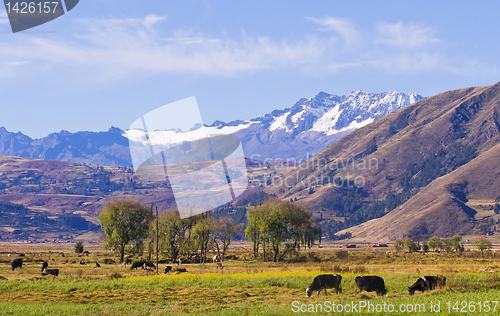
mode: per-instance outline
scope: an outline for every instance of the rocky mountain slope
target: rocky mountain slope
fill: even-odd
[[[62,131],[58,133],[53,133],[41,139],[33,139],[21,133],[10,133],[4,127],[0,127],[0,155],[4,155],[49,160],[56,160],[90,164],[94,165],[125,166],[131,166],[131,161],[128,140],[122,135],[123,131],[118,128],[112,127],[106,132],[83,132],[71,133],[67,131]]]
[[[326,235],[345,235],[368,241],[388,241],[404,237],[427,238],[434,235],[446,237],[456,233],[465,234],[477,231],[488,232],[498,220],[491,206],[478,219],[476,205],[467,202],[477,198],[486,199],[491,205],[498,195],[496,146],[500,141],[500,83],[492,86],[455,90],[428,98],[398,110],[342,138],[294,170],[285,174],[266,189],[267,193],[273,193],[284,199],[290,199],[311,207],[321,219]],[[365,224],[338,232],[343,228],[360,224]],[[486,220],[490,228],[483,230]]]

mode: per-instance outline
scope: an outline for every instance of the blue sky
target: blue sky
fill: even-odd
[[[12,34],[4,9],[0,13],[0,125],[14,132],[20,131],[36,139],[64,129],[73,132],[82,130],[101,131],[116,126],[125,129],[140,116],[163,105],[193,96],[197,99],[204,122],[209,124],[216,120],[227,121],[257,117],[276,109],[288,107],[303,97],[312,97],[321,91],[339,95],[358,90],[378,93],[387,91],[412,92],[427,96],[453,89],[494,84],[500,79],[499,1],[222,1],[82,0],[71,12],[53,21],[23,32]]]

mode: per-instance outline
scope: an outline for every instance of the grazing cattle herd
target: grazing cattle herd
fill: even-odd
[[[321,290],[325,290],[325,295],[327,295],[327,289],[335,289],[337,294],[342,293],[341,282],[343,277],[338,274],[323,274],[315,277],[311,285],[306,290],[306,297],[309,298],[317,290],[319,298]],[[376,292],[379,297],[387,294],[387,290],[383,278],[376,276],[358,276],[354,279],[357,289],[355,292],[367,291],[365,292]],[[409,295],[414,295],[415,291],[421,291],[422,293],[427,290],[432,290],[446,285],[446,277],[440,276],[422,276],[412,285],[408,287]],[[155,270],[156,266],[152,263],[147,261],[132,262],[131,270],[139,268],[146,270],[150,268]],[[56,277],[59,275],[59,269],[48,269],[48,262],[43,262],[41,271],[43,276],[48,275],[52,275]],[[17,268],[22,269],[23,262],[23,258],[18,258],[11,261],[12,272]],[[165,267],[165,274],[169,274],[172,272],[188,272],[183,268],[177,268],[173,271],[171,266]],[[217,265],[217,269],[223,269],[222,263],[219,260],[218,256],[214,256],[214,261]],[[103,263],[108,264],[115,261],[106,258]],[[99,263],[95,262],[95,268],[100,268]],[[179,258],[179,265],[182,265],[182,258]]]
[[[325,289],[325,296],[327,293],[326,288],[335,288],[337,293],[342,293],[341,284],[342,277],[338,274],[323,274],[315,277],[311,285],[306,290],[306,297],[308,298],[312,295],[313,291],[318,291],[318,298],[322,289]],[[355,279],[355,283],[357,287],[357,291],[376,292],[378,296],[386,295],[387,291],[383,278],[376,276],[357,276]],[[446,284],[446,277],[442,276],[423,276],[417,280],[417,282],[408,288],[410,295],[413,295],[416,290],[423,292],[426,290],[431,290],[440,287],[444,287]]]

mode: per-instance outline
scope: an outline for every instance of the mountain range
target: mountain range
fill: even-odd
[[[373,95],[358,91],[342,98],[320,93],[314,98],[300,100],[293,106],[250,121],[218,122],[206,127],[210,133],[240,133],[247,157],[258,153],[262,159],[287,154],[287,158],[300,157],[316,148],[320,152],[299,165],[295,163],[280,165],[279,160],[267,165],[247,159],[252,187],[233,204],[217,210],[217,214],[237,216],[239,222],[244,219],[245,210],[269,195],[308,207],[321,226],[326,239],[350,239],[357,242],[387,242],[409,237],[422,241],[432,236],[447,237],[454,235],[471,236],[498,235],[500,230],[500,98],[500,83],[491,86],[466,88],[442,93],[425,99],[394,93]],[[162,207],[172,207],[172,195],[165,195],[169,185],[164,181],[157,183],[139,179],[129,167],[100,167],[64,162],[0,156],[1,175],[0,190],[4,201],[22,204],[35,211],[46,212],[47,221],[56,215],[60,227],[67,227],[66,218],[59,215],[63,210],[75,214],[80,211],[86,221],[80,220],[81,224],[91,226],[85,221],[94,222],[101,202],[120,196],[132,196],[144,202],[158,201]],[[117,166],[127,161],[129,131],[112,128],[107,132],[56,133],[36,141],[20,133],[14,134],[0,129],[1,150],[9,154],[40,155],[46,159],[82,159],[84,163],[113,161]],[[29,221],[34,216],[26,211],[25,222],[16,224],[36,230]],[[322,137],[339,138],[330,145],[317,141]],[[18,206],[6,205],[10,210]],[[161,130],[157,141],[162,141]]]
[[[377,120],[391,112],[424,98],[414,93],[406,94],[394,92],[376,94],[358,91],[347,95],[339,96],[321,92],[313,98],[301,99],[289,108],[273,111],[265,116],[246,121],[235,121],[227,123],[217,121],[204,127],[210,134],[234,134],[241,139],[246,157],[256,160],[275,159],[299,159],[311,156],[325,148],[341,137],[359,128]],[[65,130],[39,139],[33,139],[21,133],[12,133],[0,126],[0,155],[4,155],[49,160],[56,160],[105,166],[132,166],[129,148],[129,139],[133,139],[133,131],[111,127],[107,132],[81,132],[71,133]],[[171,135],[167,136],[166,131],[158,131],[156,139],[160,142],[168,142]]]
[[[330,237],[349,237],[355,240],[371,242],[386,242],[408,237],[424,239],[434,236],[447,237],[454,235],[481,235],[494,234],[500,221],[500,159],[500,82],[492,86],[461,89],[438,94],[407,106],[389,114],[380,119],[345,136],[296,168],[285,173],[271,185],[266,188],[266,192],[310,207],[319,219],[326,235]]]

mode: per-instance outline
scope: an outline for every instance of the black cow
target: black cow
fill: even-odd
[[[57,277],[59,273],[59,269],[46,269],[46,272],[41,274],[44,276],[47,275],[52,275]]]
[[[97,262],[95,262],[95,268],[100,268],[101,267],[99,263]]]
[[[408,287],[409,295],[414,295],[414,292],[418,290],[419,291],[423,292],[426,290],[431,290],[437,287],[441,287],[445,285],[446,281],[446,277],[442,276],[424,276],[420,278],[412,285],[413,286]]]
[[[11,263],[12,271],[13,271],[17,268],[18,268],[22,269],[23,259],[21,258],[17,259],[14,259]]]
[[[146,261],[144,263],[144,269],[149,268],[156,269],[156,267],[153,263]]]
[[[342,293],[341,286],[341,282],[342,278],[341,275],[335,274],[334,275],[330,274],[326,274],[322,275],[319,275],[315,277],[310,287],[306,289],[306,297],[310,297],[314,291],[318,290],[318,298],[322,289],[326,290],[325,291],[325,295],[327,295],[327,288],[335,288],[337,294]]]
[[[136,269],[140,267],[140,268],[144,269],[143,264],[144,266],[144,262],[140,261],[141,262],[134,262],[131,267],[131,270]]]
[[[48,262],[44,262],[43,261],[42,266],[41,272],[42,272],[46,269],[48,268]]]
[[[375,291],[379,297],[380,296],[384,295],[388,292],[387,291],[385,287],[384,281],[381,277],[375,276],[359,276],[355,278],[355,282],[359,290],[360,291],[364,291],[371,292]]]
[[[165,274],[168,274],[166,273],[170,274],[172,270],[172,266],[167,266],[165,269]]]

